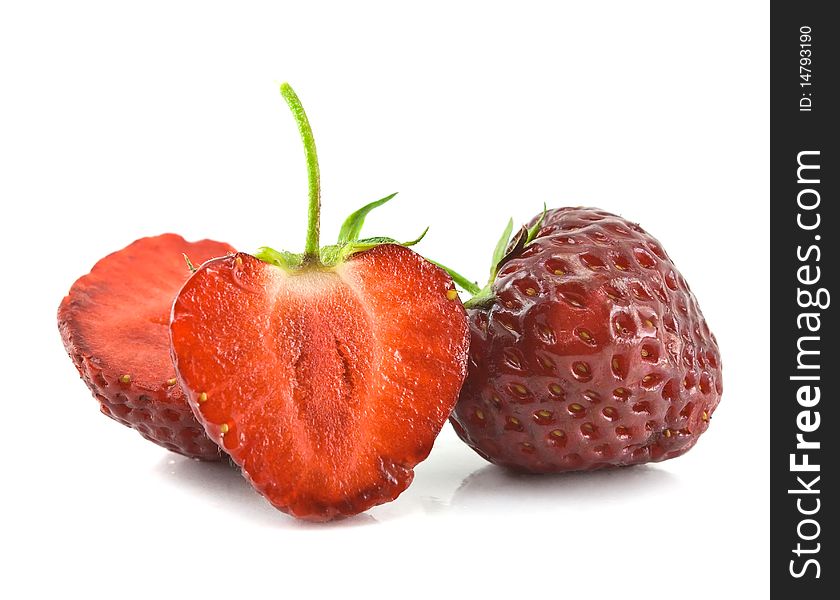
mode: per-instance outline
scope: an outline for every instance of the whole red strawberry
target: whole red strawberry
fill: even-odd
[[[310,213],[305,253],[295,254],[263,248],[254,256],[242,253],[207,262],[190,278],[175,300],[171,321],[172,351],[178,374],[194,412],[212,439],[226,450],[255,488],[276,507],[295,516],[318,521],[352,515],[397,497],[411,483],[414,466],[425,458],[455,404],[466,370],[469,335],[465,312],[446,272],[390,238],[358,238],[366,213],[391,197],[369,204],[346,220],[336,245],[319,248],[319,182],[317,160],[311,130],[298,98],[286,83],[280,89],[297,118],[305,146],[310,178]]]
[[[507,246],[510,226],[497,250],[490,285],[467,303],[471,334],[469,372],[451,420],[458,435],[485,459],[498,464],[534,472],[582,470],[666,460],[687,452],[707,428],[722,393],[720,358],[716,341],[703,317],[692,292],[657,240],[637,225],[602,210],[590,208],[560,208],[537,217]]]
[[[169,350],[168,322],[174,297],[190,275],[184,255],[197,262],[234,252],[230,245],[209,240],[190,243],[174,233],[140,239],[97,262],[93,269],[74,283],[58,309],[58,325],[64,345],[84,381],[99,403],[101,412],[115,420],[138,431],[146,439],[185,456],[207,460],[219,460],[221,453],[217,445],[209,440],[193,415],[177,382]]]

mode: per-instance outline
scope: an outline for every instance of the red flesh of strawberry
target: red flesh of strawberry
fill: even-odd
[[[396,498],[412,481],[414,465],[425,459],[455,403],[465,374],[469,335],[464,310],[446,273],[403,246],[383,245],[357,254],[334,268],[305,268],[294,274],[243,253],[205,263],[184,286],[173,307],[171,327],[172,350],[179,377],[195,413],[213,440],[227,451],[256,489],[279,509],[301,518],[320,521],[351,515]]]
[[[495,463],[534,472],[581,470],[670,459],[688,451],[707,428],[722,393],[720,356],[716,342],[688,286],[656,239],[631,222],[597,209],[565,208],[548,211],[535,239],[504,263],[491,287],[495,298],[491,304],[468,310],[471,332],[470,367],[452,422],[459,436],[482,456]]]
[[[88,274],[77,280],[59,307],[58,320],[61,336],[66,349],[88,387],[99,402],[102,413],[136,430],[145,438],[184,456],[217,461],[221,455],[218,446],[209,440],[194,417],[176,380],[169,349],[168,323],[173,299],[190,274],[183,253],[196,263],[234,252],[228,244],[207,240],[191,243],[173,233],[141,239],[99,261]]]

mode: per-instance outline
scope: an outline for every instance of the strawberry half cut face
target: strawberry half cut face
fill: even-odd
[[[465,313],[448,274],[402,245],[384,244],[355,254],[337,265],[288,270],[242,253],[207,262],[188,281],[174,303],[171,322],[172,351],[180,381],[187,393],[190,405],[212,439],[228,452],[257,490],[276,507],[297,517],[321,521],[351,515],[395,498],[411,483],[414,465],[425,459],[456,401],[466,370],[469,334]]]

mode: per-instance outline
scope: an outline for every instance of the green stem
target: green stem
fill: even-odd
[[[280,85],[281,94],[294,115],[303,142],[308,174],[308,193],[309,197],[307,234],[304,252],[304,261],[308,263],[320,263],[319,253],[320,249],[319,235],[320,215],[320,173],[313,133],[309,121],[298,96],[287,82]]]

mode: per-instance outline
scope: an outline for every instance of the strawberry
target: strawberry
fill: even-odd
[[[58,325],[64,345],[84,381],[100,404],[100,412],[137,431],[145,438],[168,449],[186,456],[207,460],[218,460],[221,455],[218,446],[209,440],[194,417],[175,378],[175,371],[169,353],[168,323],[173,299],[190,274],[183,256],[200,261],[234,252],[228,244],[207,240],[191,243],[174,234],[143,238],[97,262],[93,269],[74,283],[58,309]]]
[[[311,129],[300,102],[287,83],[280,90],[295,115],[303,139],[309,172],[310,208],[305,253],[295,254],[263,248],[254,256],[242,253],[208,261],[189,279],[175,300],[170,326],[173,360],[192,409],[213,441],[223,447],[253,486],[277,508],[303,519],[321,521],[352,515],[395,498],[412,482],[414,465],[425,459],[456,401],[466,370],[469,333],[465,313],[447,273],[403,245],[389,238],[358,238],[366,214],[392,197],[369,204],[349,217],[342,228],[336,245],[319,248],[319,172]]]
[[[485,459],[498,464],[534,472],[585,470],[614,465],[628,465],[669,459],[687,452],[707,428],[722,393],[720,356],[716,342],[687,284],[657,240],[637,225],[602,210],[587,208],[564,208],[543,212],[506,245],[510,224],[494,256],[491,283],[467,303],[471,335],[469,372],[451,421],[458,435]]]

